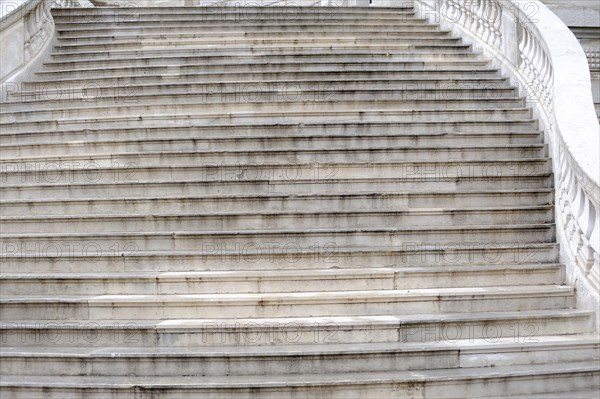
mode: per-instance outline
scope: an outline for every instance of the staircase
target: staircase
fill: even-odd
[[[576,309],[574,288],[565,284],[564,268],[558,261],[553,203],[553,175],[546,144],[529,107],[491,62],[459,39],[415,16],[412,8],[111,8],[53,9],[59,41],[41,71],[3,103],[0,118],[2,245],[0,316],[2,340],[0,394],[2,398],[144,398],[452,398],[467,397],[592,398],[600,386],[599,344],[592,310]]]

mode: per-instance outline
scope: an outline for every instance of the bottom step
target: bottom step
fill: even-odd
[[[95,377],[3,376],[0,382],[0,396],[4,399],[159,399],[234,399],[287,399],[310,398],[347,399],[411,399],[462,398],[520,398],[529,397],[552,398],[560,392],[580,392],[585,395],[594,393],[600,386],[600,366],[595,362],[588,362],[497,367],[492,367],[393,372],[271,376],[221,377],[162,377]],[[580,396],[580,398],[597,398],[597,394],[592,396]],[[574,396],[560,396],[565,398]]]

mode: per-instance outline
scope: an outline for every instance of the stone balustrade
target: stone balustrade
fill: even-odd
[[[451,29],[488,55],[511,79],[532,106],[544,129],[551,151],[555,176],[557,233],[561,249],[561,260],[567,264],[569,282],[576,285],[580,304],[597,309],[600,289],[600,165],[599,161],[600,129],[593,105],[590,76],[586,55],[575,37],[559,18],[538,1],[508,0],[415,0],[420,15]]]
[[[54,23],[50,12],[51,8],[64,7],[83,6],[82,1],[74,0],[30,0],[23,2],[15,3],[15,7],[9,12],[2,16],[0,23],[0,42],[2,50],[2,56],[0,62],[0,79],[2,86],[2,98],[5,98],[7,91],[15,90],[15,85],[31,76],[32,72],[40,67],[41,63],[52,48],[54,40]]]

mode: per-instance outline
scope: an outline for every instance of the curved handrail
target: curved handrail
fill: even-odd
[[[550,146],[555,177],[557,234],[561,249],[561,260],[566,263],[569,281],[577,286],[578,298],[585,306],[597,308],[600,288],[599,264],[600,260],[600,128],[593,104],[590,75],[587,58],[580,44],[565,24],[538,0],[414,0],[418,15],[452,30],[491,57],[494,61],[511,79],[528,101],[544,128],[546,139]]]

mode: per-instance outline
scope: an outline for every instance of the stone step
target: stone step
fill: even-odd
[[[37,72],[36,76],[42,80],[89,79],[139,76],[142,71],[148,75],[177,76],[184,74],[198,74],[202,73],[214,75],[230,74],[234,73],[247,75],[262,73],[285,73],[287,77],[295,73],[338,73],[359,72],[363,73],[373,71],[377,72],[400,71],[408,73],[432,73],[452,71],[453,74],[461,73],[468,76],[480,76],[480,71],[494,75],[498,70],[491,68],[488,61],[465,60],[457,61],[415,62],[411,64],[407,62],[375,62],[371,63],[364,61],[357,63],[318,63],[288,62],[284,64],[258,63],[234,65],[226,64],[180,64],[180,60],[169,64],[162,64],[131,66],[111,66],[83,68],[78,68],[76,64],[72,69],[66,69],[62,66],[53,70],[44,70]]]
[[[277,229],[247,231],[239,230],[198,231],[172,230],[145,232],[90,232],[2,234],[4,253],[10,252],[14,255],[32,253],[39,256],[45,253],[60,254],[65,251],[67,255],[74,254],[95,256],[110,253],[128,254],[139,251],[193,251],[199,249],[213,251],[218,251],[223,249],[241,252],[255,248],[325,248],[330,252],[334,252],[339,248],[358,247],[405,246],[415,245],[419,248],[425,243],[449,247],[463,242],[473,245],[485,245],[535,243],[550,243],[556,239],[555,225],[545,224],[444,226],[347,228]]]
[[[501,107],[520,106],[524,105],[524,99],[517,94],[513,88],[450,88],[443,91],[435,90],[403,90],[383,88],[379,89],[366,88],[346,89],[333,86],[305,87],[290,86],[273,88],[263,88],[258,86],[246,85],[247,86],[216,92],[209,88],[196,92],[156,93],[146,94],[138,93],[133,89],[121,90],[105,96],[90,96],[86,95],[81,98],[53,99],[46,98],[29,101],[4,103],[0,116],[4,119],[11,114],[25,117],[45,115],[42,111],[58,110],[76,110],[84,115],[92,109],[100,113],[105,109],[117,107],[121,110],[138,110],[142,107],[149,108],[153,106],[164,113],[164,105],[171,105],[174,112],[191,105],[211,111],[216,105],[227,111],[233,104],[237,105],[239,110],[243,111],[251,107],[255,109],[303,109],[312,110],[311,103],[317,103],[327,110],[333,104],[350,109],[356,108],[356,102],[360,100],[366,109],[385,109],[391,107],[402,109],[411,105],[429,107],[435,107],[441,100],[448,104],[448,108],[472,107],[474,102],[479,102],[485,110],[495,105]]]
[[[429,179],[433,181],[466,180],[471,182],[475,179],[496,179],[507,177],[535,178],[551,173],[551,161],[545,157],[510,159],[437,161],[426,160],[418,161],[371,161],[317,162],[300,159],[288,161],[272,162],[197,162],[188,164],[181,162],[162,165],[143,165],[138,160],[120,164],[114,161],[104,167],[93,160],[71,163],[67,161],[13,164],[0,172],[0,176],[5,188],[9,189],[15,186],[34,185],[83,184],[87,183],[100,184],[158,182],[167,180],[178,181],[188,181],[192,180],[214,183],[222,182],[243,185],[254,182],[262,186],[266,184],[277,187],[279,182],[300,184],[312,180],[328,182],[357,179],[370,179],[375,183],[377,179],[386,179],[392,176],[400,182],[408,185]],[[196,195],[209,193],[208,184],[203,192],[197,191]],[[437,189],[444,189],[441,185]]]
[[[476,98],[442,99],[437,92],[432,94],[434,99],[412,99],[392,98],[403,96],[392,91],[389,96],[379,93],[367,93],[363,95],[352,93],[338,95],[333,93],[305,93],[297,100],[295,95],[289,100],[285,94],[274,101],[250,98],[245,100],[238,92],[223,100],[220,95],[215,95],[208,99],[206,95],[195,95],[171,97],[157,97],[146,103],[133,99],[129,103],[129,96],[119,97],[104,104],[89,106],[85,101],[72,108],[60,108],[60,103],[48,109],[24,109],[17,111],[0,111],[0,123],[16,123],[20,120],[25,120],[29,123],[91,117],[98,115],[121,117],[133,116],[139,118],[143,115],[151,115],[156,118],[162,115],[173,116],[200,111],[210,115],[218,112],[241,113],[299,113],[332,112],[337,108],[342,112],[381,111],[410,112],[411,109],[431,109],[442,114],[457,110],[468,111],[478,107],[479,112],[512,109],[521,111],[525,105],[525,99],[513,95],[507,98],[491,99],[486,93]]]
[[[42,131],[64,129],[75,126],[80,129],[90,127],[96,129],[131,127],[143,128],[160,126],[164,129],[191,125],[220,126],[227,124],[233,130],[240,126],[269,124],[273,127],[277,127],[281,124],[290,125],[296,124],[301,129],[303,124],[362,123],[388,123],[421,124],[429,122],[456,124],[457,128],[473,122],[495,122],[495,126],[514,120],[532,119],[532,108],[520,107],[485,109],[476,108],[466,109],[440,109],[426,108],[422,105],[418,110],[350,110],[346,109],[305,111],[255,111],[220,113],[171,113],[163,115],[144,114],[135,116],[107,116],[101,114],[86,118],[61,118],[33,120],[22,120],[10,122],[0,122],[0,129],[4,133],[31,132],[31,129],[38,129]],[[312,103],[316,106],[323,103]],[[287,106],[294,106],[289,102]]]
[[[275,347],[247,348],[236,347],[172,348],[168,351],[140,348],[120,348],[117,356],[112,348],[100,349],[72,348],[5,348],[0,353],[2,360],[0,367],[4,375],[12,372],[30,376],[43,375],[48,369],[59,370],[61,376],[198,376],[219,376],[282,375],[297,374],[390,371],[459,368],[510,366],[522,364],[541,364],[584,361],[592,357],[597,360],[599,344],[592,334],[572,337],[540,337],[538,342],[519,343],[510,338],[499,339],[496,343],[489,343],[485,339],[469,341],[460,340],[455,343],[379,343],[357,345],[331,344],[319,344]]]
[[[403,81],[407,83],[422,84],[441,80],[460,83],[465,80],[494,79],[504,79],[499,76],[499,70],[492,68],[473,68],[469,71],[456,71],[450,68],[439,69],[435,71],[417,70],[400,71],[392,68],[369,71],[351,70],[349,66],[342,75],[336,70],[322,71],[316,69],[305,71],[298,70],[244,73],[232,72],[187,72],[178,68],[171,68],[170,72],[161,73],[130,71],[126,74],[115,73],[111,75],[90,77],[83,75],[75,78],[68,76],[63,78],[53,75],[57,72],[38,72],[35,80],[23,82],[20,86],[24,90],[53,90],[57,88],[79,88],[118,87],[141,84],[174,83],[203,82],[207,84],[218,84],[235,81],[262,83],[271,81],[282,82],[289,82],[307,80],[323,82],[336,82],[340,80],[394,80]],[[6,91],[10,94],[14,88],[8,87]],[[48,74],[50,78],[41,78]]]
[[[58,14],[53,11],[52,16],[58,26],[63,29],[80,26],[103,26],[107,28],[119,27],[125,25],[134,26],[138,24],[155,24],[181,22],[195,22],[199,25],[209,23],[227,26],[236,26],[240,24],[245,26],[262,25],[266,24],[294,26],[308,24],[345,24],[367,22],[373,24],[381,24],[398,25],[416,23],[426,24],[426,20],[415,16],[414,10],[403,11],[395,9],[387,13],[382,10],[378,12],[359,13],[354,10],[332,8],[306,12],[291,9],[287,12],[274,11],[266,13],[262,11],[252,12],[244,6],[242,13],[234,9],[224,12],[211,13],[197,7],[175,12],[168,11],[163,7],[153,13],[143,12],[152,10],[143,6],[133,8],[124,8],[122,15],[97,14],[93,15],[70,15]],[[132,15],[123,15],[127,13],[132,13]]]
[[[331,7],[291,6],[274,7],[241,5],[210,7],[206,4],[184,7],[170,5],[167,7],[144,4],[143,6],[116,8],[103,7],[93,8],[57,8],[52,10],[52,16],[58,22],[83,21],[93,23],[103,23],[107,22],[124,23],[135,22],[148,19],[153,19],[158,21],[173,20],[178,21],[187,17],[201,17],[202,22],[211,19],[234,22],[272,20],[280,19],[288,25],[301,18],[312,19],[316,21],[328,21],[341,17],[354,17],[358,20],[362,19],[369,20],[395,20],[402,21],[416,13],[413,7],[400,7],[372,8],[335,6]]]
[[[454,176],[447,176],[431,170],[417,169],[410,169],[410,175],[406,174],[404,178],[356,178],[350,179],[330,178],[333,170],[319,167],[309,172],[316,178],[289,179],[281,178],[239,180],[210,173],[205,179],[190,179],[140,180],[136,175],[117,169],[107,183],[97,182],[98,174],[90,174],[84,182],[76,183],[66,176],[67,172],[58,174],[43,171],[21,176],[29,178],[11,184],[5,183],[0,188],[3,200],[28,200],[44,198],[51,199],[66,198],[83,200],[90,197],[112,199],[134,196],[162,196],[167,192],[172,196],[207,195],[261,195],[266,193],[270,195],[343,194],[347,193],[349,186],[353,187],[356,193],[371,193],[375,191],[383,193],[395,192],[450,191],[459,192],[465,190],[505,190],[544,189],[553,187],[553,175],[548,172],[533,172],[526,175],[492,176],[465,176],[461,179]],[[65,183],[56,183],[57,179],[65,180]]]
[[[8,399],[76,399],[83,395],[88,399],[103,399],[109,396],[115,399],[130,399],[135,395],[141,399],[150,399],[151,395],[171,395],[186,399],[228,397],[243,399],[296,399],[299,394],[336,399],[358,399],[362,398],[395,399],[427,391],[429,398],[445,398],[449,396],[459,398],[490,398],[504,395],[508,392],[525,397],[537,397],[532,395],[556,399],[556,393],[563,393],[567,389],[586,392],[587,387],[600,388],[600,372],[596,361],[581,362],[564,362],[560,364],[541,364],[440,369],[409,371],[350,373],[299,373],[295,375],[276,376],[270,375],[259,376],[211,377],[107,377],[25,376],[5,375],[0,383],[0,393]]]
[[[308,62],[321,61],[368,61],[393,62],[417,60],[426,63],[449,60],[479,61],[483,59],[481,53],[470,51],[469,46],[440,43],[425,40],[413,41],[402,44],[395,41],[391,43],[385,42],[366,45],[359,43],[342,43],[331,45],[314,43],[304,44],[271,46],[267,45],[242,45],[219,48],[213,46],[195,45],[179,40],[177,45],[158,41],[135,47],[125,44],[102,44],[89,48],[85,46],[76,46],[64,47],[60,53],[53,53],[45,65],[50,67],[65,66],[71,69],[76,61],[80,63],[76,65],[94,65],[101,62],[115,64],[125,64],[128,58],[131,64],[139,63],[143,66],[152,65],[153,62],[171,62],[175,59],[182,61],[177,65],[190,64],[194,61],[201,62],[229,62],[235,65],[240,64],[242,60],[253,61],[262,61],[267,60],[271,62],[302,61]]]
[[[64,28],[62,23],[57,23],[56,33],[61,43],[111,42],[121,40],[143,39],[147,38],[156,39],[179,37],[193,37],[199,35],[229,37],[244,36],[251,37],[260,35],[271,34],[276,36],[290,34],[298,34],[307,36],[348,35],[378,37],[409,37],[423,35],[442,36],[451,34],[450,30],[442,30],[438,27],[419,23],[380,24],[375,21],[363,21],[361,25],[330,22],[316,23],[312,21],[297,25],[275,24],[271,23],[260,25],[249,23],[241,23],[234,25],[226,25],[216,22],[189,23],[179,22],[157,24],[147,23],[111,25],[107,27],[102,24],[91,24],[78,28],[76,24],[69,24]]]
[[[376,268],[281,270],[276,269],[264,270],[170,272],[158,273],[154,272],[105,273],[101,274],[95,273],[26,273],[22,274],[4,273],[0,275],[0,285],[3,295],[20,295],[25,292],[34,295],[59,295],[66,292],[72,295],[113,295],[124,294],[135,295],[245,293],[299,292],[380,290],[420,288],[455,288],[463,286],[475,287],[561,284],[564,279],[564,268],[558,264],[523,264],[519,265],[489,265],[430,267]]]
[[[19,137],[8,135],[1,137],[4,144],[0,144],[0,152],[4,159],[37,157],[52,154],[58,156],[80,156],[90,153],[142,153],[162,151],[166,152],[183,151],[233,151],[240,148],[244,148],[251,152],[269,148],[273,150],[282,150],[289,148],[321,149],[326,148],[344,148],[353,149],[373,147],[413,149],[424,147],[459,148],[477,143],[478,148],[504,148],[529,147],[536,148],[542,140],[540,132],[490,133],[450,133],[401,135],[392,133],[384,134],[383,129],[378,132],[372,127],[375,134],[370,135],[362,133],[333,135],[326,132],[322,135],[302,134],[291,136],[282,134],[278,137],[238,134],[234,137],[230,134],[221,136],[211,135],[185,135],[175,132],[169,136],[153,136],[150,131],[143,136],[132,134],[130,139],[124,138],[128,132],[122,131],[119,139],[94,139],[96,135],[92,135],[86,140],[70,140],[71,132],[62,132],[65,138],[55,137],[53,141],[43,141],[44,137],[38,137],[37,141],[18,140],[18,144],[13,144]],[[87,136],[82,131],[80,136]]]
[[[494,311],[501,309],[508,311],[561,309],[574,307],[574,287],[549,285],[528,286],[474,287],[395,290],[349,291],[283,293],[239,294],[147,295],[56,296],[4,296],[0,298],[0,314],[3,321],[28,320],[62,320],[66,319],[95,320],[101,319],[133,321],[137,319],[170,319],[280,317],[384,315],[437,313],[478,312]]]
[[[191,63],[189,57],[198,62],[228,62],[233,65],[240,65],[244,60],[248,63],[267,60],[272,63],[280,63],[303,60],[307,62],[339,61],[398,62],[418,61],[428,64],[445,61],[478,61],[482,59],[481,55],[459,46],[445,46],[441,49],[433,49],[430,45],[411,46],[389,45],[371,45],[366,48],[362,45],[345,45],[324,47],[314,46],[304,47],[300,45],[288,48],[280,46],[275,47],[267,46],[246,48],[242,47],[236,48],[228,46],[226,51],[208,47],[188,46],[182,49],[175,45],[157,46],[146,45],[141,49],[113,49],[83,50],[64,52],[53,54],[47,65],[46,71],[56,70],[60,67],[71,69],[75,66],[96,65],[100,63],[106,64],[111,67],[122,64],[130,66],[139,63],[141,68],[151,64],[155,61],[169,61],[175,58],[186,60],[180,65],[187,65]]]
[[[286,211],[208,213],[179,213],[163,214],[151,213],[98,215],[90,214],[70,216],[53,216],[49,215],[31,216],[3,216],[2,221],[2,234],[50,233],[75,232],[146,232],[172,230],[205,231],[213,231],[219,229],[246,231],[270,229],[284,229],[289,226],[299,229],[322,228],[366,228],[380,226],[390,227],[415,225],[422,226],[453,225],[451,226],[526,224],[551,223],[554,218],[554,206],[520,207],[455,209],[387,210],[354,210],[350,211],[326,210],[307,212],[299,209]]]
[[[1,242],[2,252],[0,256],[3,273],[96,273],[100,270],[106,273],[207,271],[262,270],[288,270],[330,268],[363,268],[378,265],[388,267],[449,267],[487,265],[541,264],[558,262],[559,246],[555,243],[483,243],[478,241],[446,244],[440,243],[415,242],[392,246],[362,247],[337,247],[332,243],[325,245],[318,244],[302,247],[292,240],[284,239],[267,245],[239,246],[216,245],[212,243],[190,250],[167,251],[154,249],[147,252],[127,242],[117,242],[108,250],[99,250],[95,243],[90,241],[59,242],[51,246],[25,245],[7,240]]]
[[[0,214],[4,217],[10,216],[69,215],[105,215],[117,213],[126,214],[133,214],[208,212],[234,212],[242,209],[253,212],[299,209],[306,211],[333,210],[353,211],[362,209],[391,210],[449,209],[460,207],[516,207],[552,205],[554,200],[554,191],[549,189],[502,190],[450,192],[418,192],[358,193],[286,195],[268,194],[244,195],[171,196],[167,194],[155,197],[143,196],[129,196],[122,198],[91,198],[74,199],[69,197],[52,199],[48,198],[25,200],[0,200]]]
[[[587,310],[539,310],[535,311],[452,313],[443,315],[430,314],[395,316],[299,317],[232,319],[195,319],[139,320],[132,322],[109,320],[22,321],[0,322],[0,336],[5,347],[85,347],[136,347],[157,348],[214,346],[307,345],[321,343],[339,344],[389,342],[413,343],[442,342],[448,343],[464,340],[486,339],[491,343],[502,338],[511,338],[518,342],[536,342],[543,336],[556,335],[589,334],[593,332],[594,312]]]
[[[292,147],[276,149],[239,150],[239,146],[234,149],[211,150],[149,151],[134,151],[120,147],[111,152],[97,153],[90,151],[84,154],[71,155],[53,151],[46,151],[44,155],[11,157],[5,156],[0,157],[0,172],[19,172],[37,168],[42,170],[46,166],[52,164],[52,169],[56,170],[63,165],[69,165],[68,169],[74,170],[84,165],[103,168],[118,165],[134,165],[140,168],[162,165],[202,165],[210,162],[216,164],[230,164],[235,163],[244,169],[244,165],[253,165],[296,162],[300,164],[309,163],[331,163],[368,162],[379,163],[400,160],[404,162],[437,162],[460,161],[494,160],[527,159],[547,158],[548,149],[545,144],[488,146],[421,146],[417,148],[398,146],[366,146],[349,148],[345,146],[312,148]]]
[[[225,51],[230,51],[240,44],[253,44],[262,45],[272,43],[280,43],[283,49],[291,44],[307,42],[314,43],[327,43],[334,45],[340,42],[347,42],[353,44],[370,44],[391,43],[399,45],[441,43],[439,44],[462,43],[462,38],[453,36],[449,30],[430,29],[385,31],[381,32],[373,29],[367,31],[348,31],[348,27],[340,29],[330,26],[321,26],[317,29],[309,31],[302,28],[293,30],[255,29],[253,28],[235,31],[230,29],[223,30],[218,27],[203,26],[204,30],[199,32],[193,30],[173,31],[166,33],[150,33],[142,34],[138,31],[126,31],[120,34],[112,29],[108,35],[91,35],[75,37],[60,37],[53,50],[54,55],[79,49],[101,49],[105,46],[111,49],[115,47],[143,47],[155,45],[161,46],[168,43],[193,44],[203,45],[209,43],[229,43],[234,44],[230,49],[228,45]]]
[[[103,126],[93,126],[89,120],[84,120],[78,125],[74,126],[64,119],[60,128],[38,124],[32,126],[23,122],[18,124],[4,124],[0,131],[1,145],[5,145],[45,141],[62,142],[67,141],[114,140],[127,138],[134,141],[138,141],[165,137],[164,130],[168,129],[170,139],[203,139],[208,140],[228,138],[234,139],[238,138],[285,139],[332,136],[336,137],[385,135],[401,137],[430,136],[438,137],[474,134],[484,135],[491,134],[509,134],[536,133],[540,135],[537,121],[527,116],[506,118],[500,123],[498,117],[486,120],[475,112],[469,115],[473,119],[459,122],[449,116],[447,121],[371,121],[375,112],[364,112],[363,118],[347,117],[356,121],[309,121],[298,124],[287,122],[271,123],[263,117],[260,123],[249,121],[247,115],[232,116],[233,120],[247,118],[244,124],[234,121],[227,121],[221,116],[220,120],[209,123],[196,122],[190,117],[178,124],[171,118],[164,118],[162,127],[158,119],[145,117],[134,127],[129,118],[111,119]],[[381,117],[392,114],[380,112]],[[31,130],[20,129],[24,125]],[[433,112],[420,113],[424,116]],[[480,116],[478,120],[473,116]],[[508,110],[503,111],[508,115]]]
[[[463,79],[455,81],[448,79],[417,80],[407,79],[380,79],[376,76],[372,79],[354,79],[342,76],[328,81],[318,80],[267,80],[253,83],[247,80],[216,83],[198,82],[193,79],[168,83],[157,82],[148,84],[115,84],[109,83],[101,86],[102,81],[92,85],[50,84],[48,83],[35,86],[9,94],[9,100],[2,104],[8,104],[12,101],[16,102],[70,100],[75,99],[92,99],[128,93],[132,95],[165,94],[187,93],[191,92],[204,93],[216,93],[229,92],[233,90],[278,91],[286,90],[291,92],[293,90],[302,92],[308,90],[362,90],[366,89],[375,90],[390,89],[401,90],[440,90],[443,94],[446,90],[450,91],[459,89],[476,90],[487,90],[491,97],[495,90],[511,89],[506,79],[498,78]]]
[[[553,365],[539,365],[483,368],[424,370],[417,373],[410,371],[333,374],[306,374],[276,378],[276,376],[208,378],[171,377],[135,378],[96,377],[83,379],[79,377],[60,377],[52,378],[44,376],[18,377],[9,375],[0,384],[0,392],[12,399],[57,399],[81,397],[82,392],[88,399],[100,399],[110,395],[116,399],[131,398],[133,394],[145,399],[159,392],[168,395],[176,395],[181,398],[216,397],[222,395],[244,399],[256,398],[275,399],[292,399],[300,393],[308,395],[324,395],[332,399],[356,399],[375,395],[382,399],[397,399],[399,394],[404,396],[427,390],[433,399],[447,396],[449,391],[454,397],[471,398],[491,397],[509,391],[531,396],[532,392],[548,392],[547,398],[557,398],[549,392],[564,392],[565,387],[570,387],[578,392],[587,392],[577,387],[600,386],[597,380],[599,373],[594,362],[563,363],[560,369]],[[550,382],[539,384],[540,376]]]

